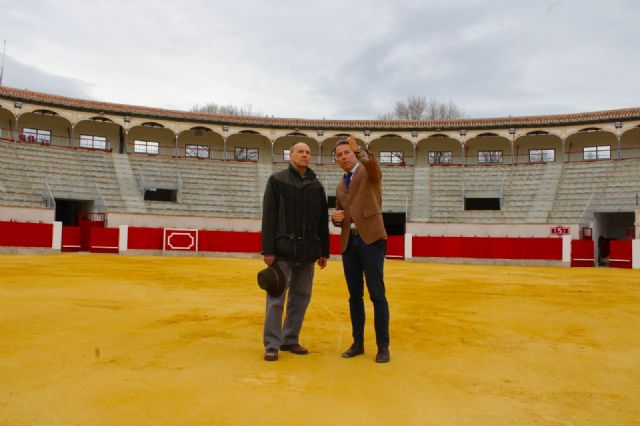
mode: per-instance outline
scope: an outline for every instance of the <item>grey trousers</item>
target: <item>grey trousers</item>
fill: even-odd
[[[284,273],[287,282],[285,290],[280,297],[273,297],[267,294],[266,299],[266,309],[263,338],[265,349],[279,349],[282,344],[293,345],[299,343],[299,335],[307,308],[310,302],[314,272],[314,262],[297,266],[292,263],[284,261],[276,261]],[[284,324],[282,320],[285,300],[287,295],[286,313]]]

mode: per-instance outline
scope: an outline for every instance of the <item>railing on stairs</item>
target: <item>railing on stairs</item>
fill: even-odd
[[[43,200],[47,208],[51,208],[55,209],[56,207],[56,202],[53,194],[48,183],[49,182],[45,180],[43,184],[44,184]]]

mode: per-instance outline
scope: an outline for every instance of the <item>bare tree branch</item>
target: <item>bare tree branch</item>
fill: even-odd
[[[437,119],[444,119],[461,118],[465,116],[464,112],[455,104],[450,101],[447,103],[438,101],[434,99],[427,100],[424,96],[409,95],[407,99],[396,102],[393,112],[381,114],[377,117],[382,120],[414,120]]]
[[[196,104],[191,108],[191,112],[205,113],[225,115],[242,116],[253,116],[260,117],[266,115],[261,113],[252,111],[252,105],[246,105],[243,107],[239,107],[233,104],[221,105],[214,102],[210,102],[203,105]]]

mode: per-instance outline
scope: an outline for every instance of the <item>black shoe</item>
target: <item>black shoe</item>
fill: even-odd
[[[390,361],[390,353],[388,347],[379,347],[376,357],[375,361],[378,363],[386,363]]]
[[[264,354],[264,360],[267,361],[277,361],[278,359],[278,351],[279,350],[270,348],[271,349],[266,349],[265,353]]]
[[[343,358],[351,358],[360,355],[364,354],[364,347],[363,343],[355,342],[350,346],[351,347],[341,354]]]
[[[280,350],[282,351],[286,351],[299,355],[305,355],[309,352],[307,348],[298,344],[288,345],[284,344],[280,346]]]

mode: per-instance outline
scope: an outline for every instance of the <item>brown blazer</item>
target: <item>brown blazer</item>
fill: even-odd
[[[344,179],[341,179],[336,188],[336,209],[344,211],[344,219],[341,226],[341,233],[340,244],[342,252],[346,251],[350,233],[350,224],[353,222],[361,238],[367,245],[387,237],[384,226],[382,215],[382,187],[382,175],[380,167],[372,152],[367,150],[368,160],[359,159],[360,163],[351,179],[349,189],[347,190]]]

